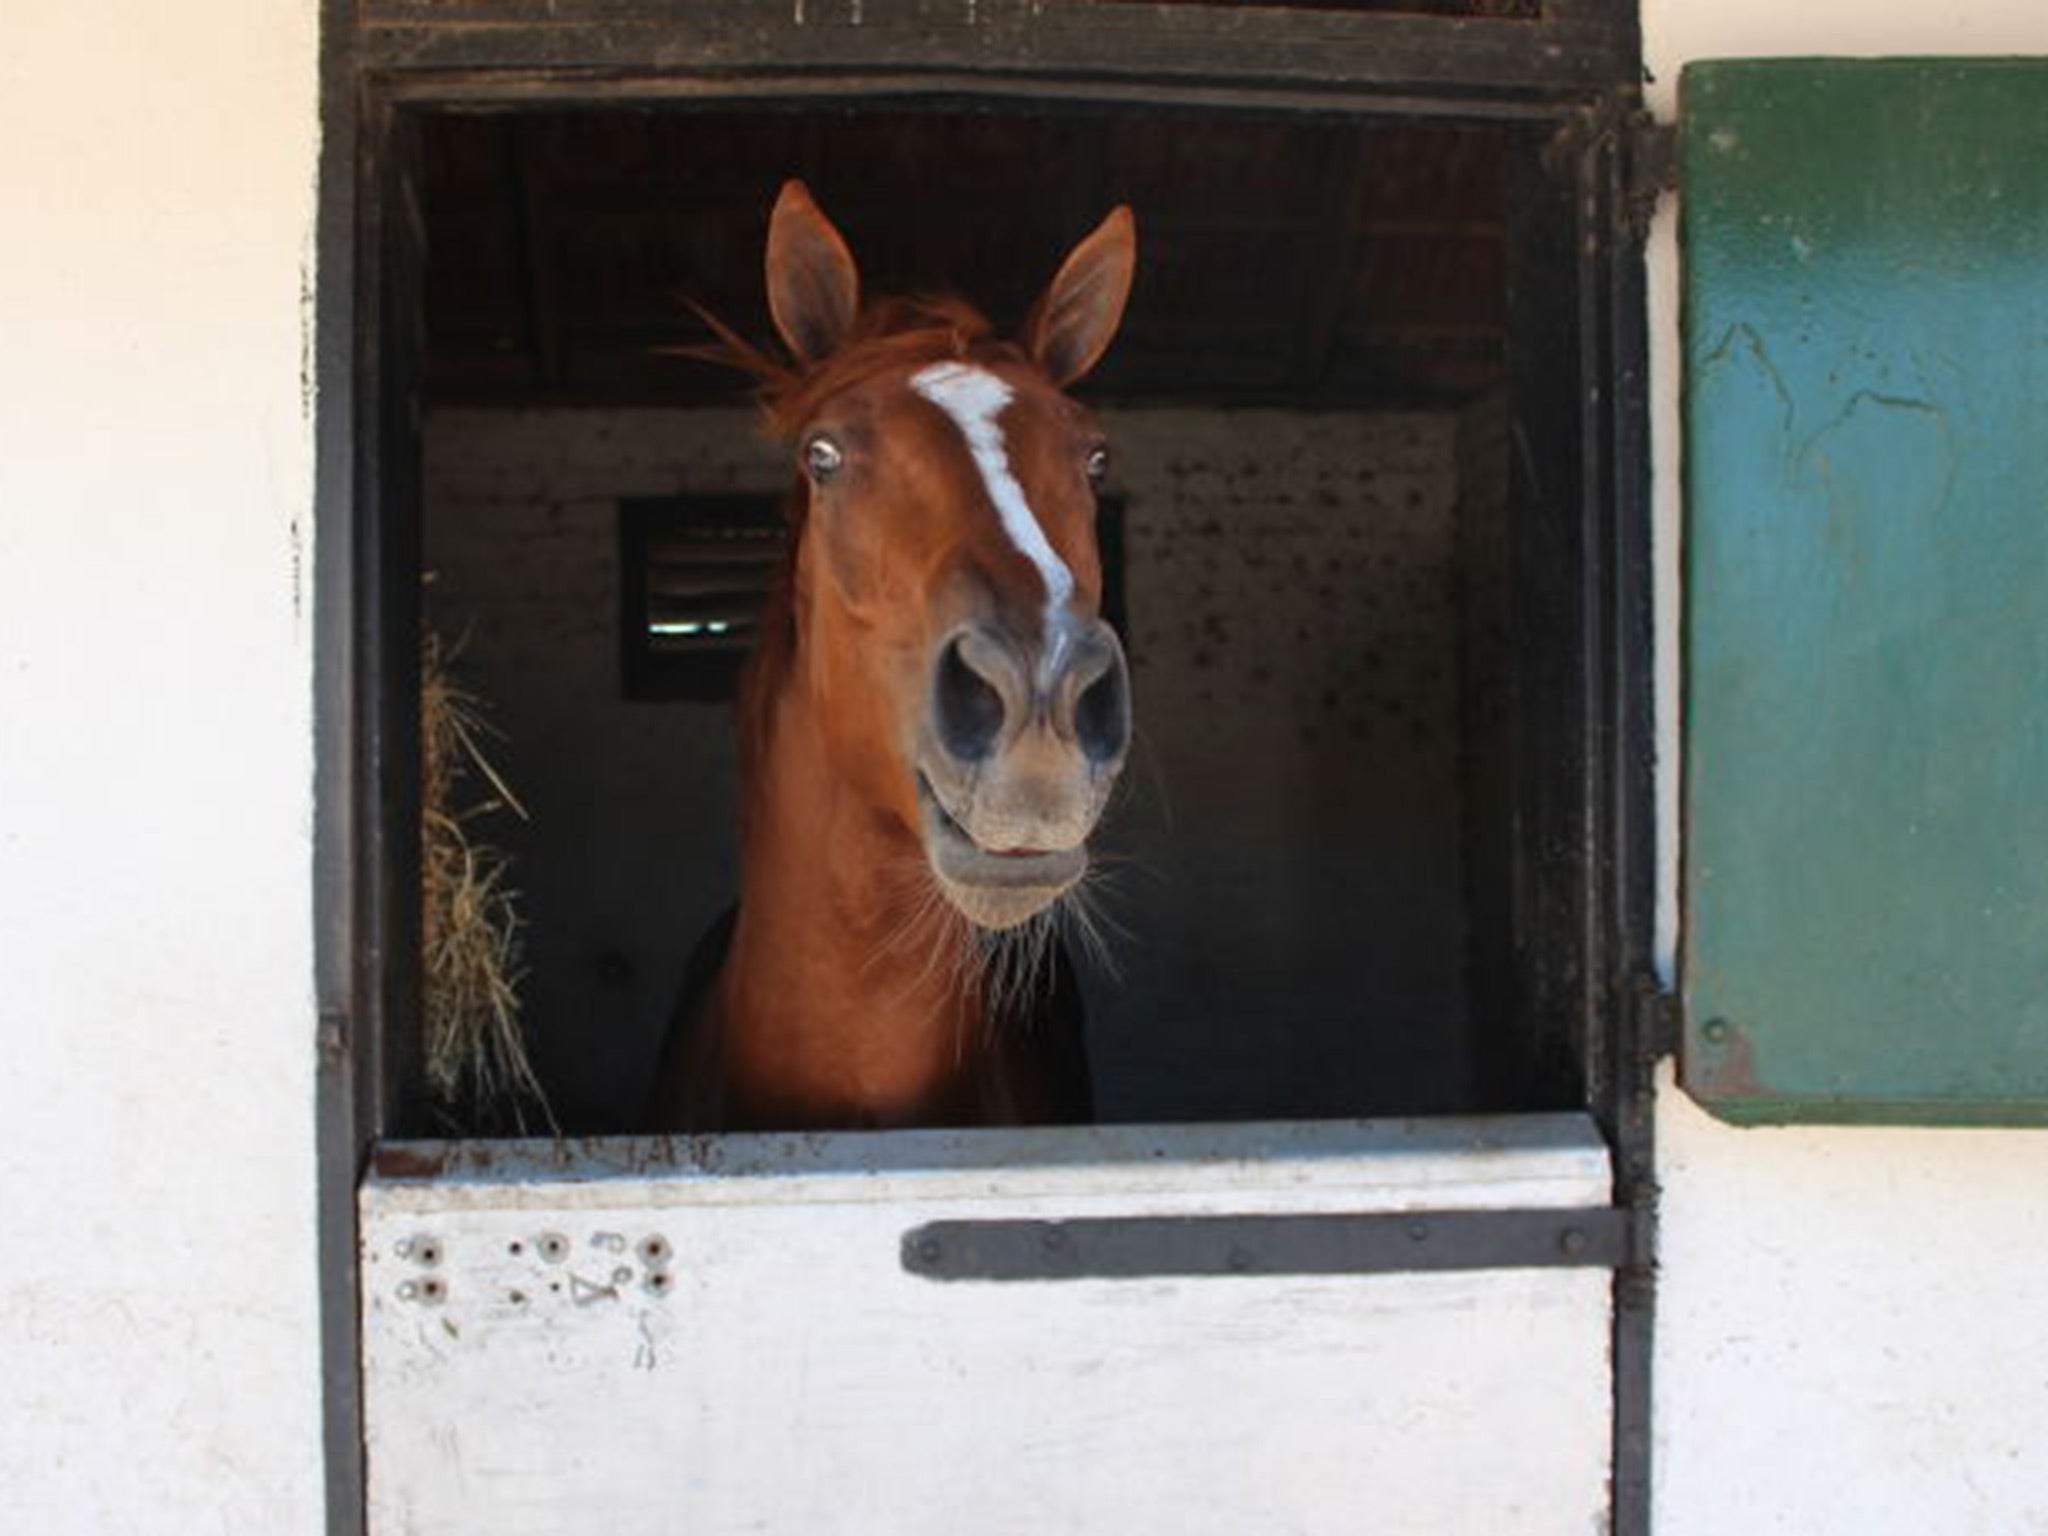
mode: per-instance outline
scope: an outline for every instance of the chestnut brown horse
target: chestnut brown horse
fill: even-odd
[[[1101,618],[1095,496],[1108,462],[1101,430],[1062,390],[1096,364],[1119,326],[1135,265],[1134,221],[1119,207],[1071,253],[1013,341],[957,300],[863,302],[852,253],[800,183],[786,184],[771,217],[765,266],[771,314],[791,361],[776,361],[726,335],[726,353],[759,376],[771,424],[796,450],[790,558],[740,690],[742,892],[736,915],[694,963],[656,1092],[653,1117],[666,1130],[1035,1123],[1083,1118],[1090,1107],[1071,976],[1055,957],[1052,981],[1013,987],[1004,973],[1019,955],[1057,953],[1048,925],[1090,869],[1089,841],[1130,743],[1129,679],[1121,643]]]

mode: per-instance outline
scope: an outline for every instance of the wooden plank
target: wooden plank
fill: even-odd
[[[1605,1205],[1610,1184],[1602,1145],[1582,1116],[1477,1121],[783,1137],[389,1149],[362,1194],[370,1532],[470,1533],[931,1532],[1316,1531],[1582,1533],[1601,1524],[1608,1468],[1608,1274],[1595,1268],[1469,1273],[937,1284],[904,1271],[902,1234],[923,1221]]]
[[[1334,189],[1299,235],[1309,251],[1314,252],[1307,301],[1297,306],[1298,332],[1292,349],[1295,386],[1311,396],[1325,386],[1333,356],[1339,345],[1342,322],[1358,285],[1357,277],[1368,228],[1381,237],[1394,233],[1372,219],[1367,197],[1374,170],[1371,160],[1373,142],[1362,133],[1352,140],[1341,176],[1334,178]]]
[[[2048,623],[2048,63],[2036,61],[1785,61],[1693,67],[1684,78],[1688,556],[1686,1087],[1728,1119],[2042,1123],[2048,1113]]]
[[[915,70],[1140,78],[1229,77],[1353,86],[1438,85],[1485,88],[1578,90],[1616,82],[1632,38],[1609,6],[1553,5],[1544,19],[1465,18],[1311,10],[1015,0],[798,0],[731,0],[691,6],[683,23],[673,5],[644,0],[564,0],[560,3],[439,4],[429,0],[381,0],[364,6],[361,40],[366,64],[376,71],[495,69],[721,73],[762,69],[834,71]]]
[[[527,333],[532,339],[537,387],[560,387],[569,376],[569,320],[564,311],[566,300],[560,269],[560,243],[554,216],[556,200],[549,183],[553,165],[550,142],[541,124],[525,119],[514,124],[505,145],[514,193],[513,204]]]

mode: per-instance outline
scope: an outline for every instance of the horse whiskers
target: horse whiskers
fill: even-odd
[[[1017,926],[1000,932],[975,931],[983,994],[985,1027],[992,1031],[1016,1017],[1029,1017],[1029,1003],[1034,994],[1052,985],[1052,957],[1058,934],[1058,911],[1064,899]]]
[[[1033,1016],[1035,999],[1053,986],[1055,948],[1064,940],[1086,957],[1090,965],[1113,978],[1121,974],[1116,949],[1132,935],[1113,915],[1105,898],[1120,871],[1095,862],[1081,881],[1044,910],[1008,930],[987,930],[970,923],[948,900],[924,859],[908,859],[881,872],[882,913],[887,925],[862,964],[864,976],[891,962],[915,961],[894,992],[899,1002],[940,995],[979,995],[980,1009],[962,1010],[954,1042],[955,1066],[964,1064],[971,1028],[976,1049],[988,1046],[998,1031]]]
[[[1120,776],[1112,795],[1112,808],[1147,802],[1155,807],[1161,829],[1169,832],[1174,828],[1175,817],[1169,782],[1150,734],[1134,725],[1128,761],[1139,766],[1144,781],[1149,785],[1151,795],[1140,797],[1140,773],[1127,773]]]
[[[894,954],[907,943],[921,936],[943,904],[943,899],[926,871],[906,865],[911,872],[911,878],[900,881],[896,895],[906,896],[905,909],[863,962],[863,974],[870,972],[878,962]]]
[[[903,982],[894,1001],[907,1003],[936,989],[943,995],[969,991],[973,981],[966,968],[964,935],[970,927],[945,898],[923,860],[908,860],[886,872],[885,882],[895,885],[890,899],[903,901],[903,910],[863,963],[864,975],[885,959],[907,955],[922,962]],[[955,1037],[956,1060],[964,1056],[965,1042]]]
[[[1114,980],[1121,978],[1122,970],[1110,940],[1112,935],[1128,942],[1132,937],[1129,930],[1112,915],[1101,897],[1103,879],[1091,869],[1090,875],[1074,888],[1055,910],[1065,932],[1087,956],[1090,963]]]

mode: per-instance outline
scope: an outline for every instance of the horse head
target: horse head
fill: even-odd
[[[797,685],[813,691],[811,718],[870,806],[916,837],[939,893],[980,929],[1008,930],[1047,908],[1084,877],[1090,839],[1127,754],[1131,733],[1130,677],[1120,640],[1101,617],[1102,575],[1095,497],[1109,466],[1104,434],[1090,414],[1062,391],[1093,367],[1115,336],[1130,288],[1135,252],[1133,217],[1121,206],[1072,251],[1014,339],[1000,339],[976,312],[953,300],[862,302],[859,273],[847,243],[798,181],[784,186],[770,221],[766,262],[771,317],[794,359],[767,391],[771,415],[794,447],[798,473],[789,593]]]

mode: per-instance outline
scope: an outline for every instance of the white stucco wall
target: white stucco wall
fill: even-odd
[[[312,1147],[309,595],[310,430],[301,373],[317,136],[312,0],[204,0],[171,8],[108,0],[11,0],[0,35],[0,197],[10,235],[0,271],[0,1172],[9,1239],[0,1245],[0,1529],[309,1533],[321,1524]],[[1729,1130],[1665,1085],[1661,1126],[1667,1199],[1658,1385],[1658,1529],[1664,1533],[2048,1530],[2048,1463],[2033,1443],[2048,1411],[2048,1318],[2038,1260],[2048,1236],[2048,1133]],[[1739,53],[2048,52],[2048,14],[2037,0],[1955,0],[1941,8],[1872,6],[1861,0],[1645,0],[1653,98],[1667,107],[1682,60]],[[1675,484],[1671,216],[1655,239],[1660,484]],[[1663,547],[1675,550],[1677,504],[1666,491]]]
[[[309,0],[207,0],[171,6],[108,0],[9,0],[0,29],[0,630],[0,1333],[0,1530],[76,1533],[315,1532],[322,1522],[314,1207],[310,875],[309,415],[301,378],[317,134],[315,5]]]
[[[1656,1528],[1661,1536],[2048,1532],[2048,1459],[2040,1454],[2040,1427],[2048,1421],[2048,1133],[1821,1129],[1735,1131],[1705,1116],[1664,1079],[1659,1131],[1665,1204],[1656,1384]],[[2037,0],[1958,0],[1942,6],[1872,6],[1861,0],[1644,0],[1643,19],[1653,105],[1669,117],[1681,64],[1692,58],[1827,54],[2048,53],[2048,9]],[[1652,316],[1667,749],[1676,723],[1677,367],[1675,208],[1667,198],[1651,244]]]

